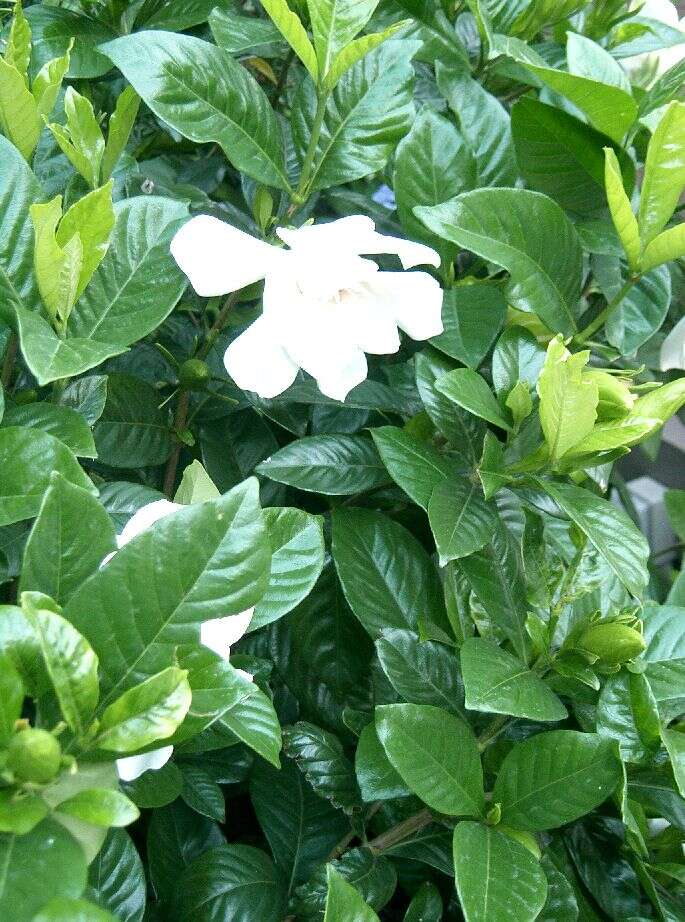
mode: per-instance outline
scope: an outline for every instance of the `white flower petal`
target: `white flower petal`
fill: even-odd
[[[361,348],[364,352],[372,354],[388,354],[397,352],[400,346],[400,339],[395,319],[384,298],[378,298],[372,285],[366,284],[356,291],[344,292],[340,299],[339,308],[340,321],[348,330],[348,338]]]
[[[363,351],[357,347],[347,345],[333,349],[325,350],[325,357],[319,356],[302,366],[307,371],[315,378],[320,391],[325,395],[335,400],[344,401],[349,391],[365,380],[368,374],[368,367],[366,357]]]
[[[138,755],[116,759],[116,766],[120,780],[127,782],[133,781],[148,770],[157,770],[165,765],[169,760],[173,752],[173,746],[169,745]]]
[[[419,243],[374,232],[374,234],[368,238],[361,252],[368,255],[393,253],[399,257],[404,269],[409,269],[419,265],[432,265],[438,269],[441,262],[439,254],[429,246]]]
[[[183,508],[181,504],[174,503],[165,499],[161,499],[145,505],[138,510],[125,525],[121,533],[117,538],[117,544],[120,549],[138,535],[146,530],[159,520]]]
[[[229,659],[231,646],[237,642],[245,633],[251,621],[254,611],[254,606],[244,612],[238,614],[210,620],[203,622],[200,629],[200,643],[224,659]]]
[[[685,317],[683,317],[673,328],[663,341],[660,352],[660,370],[665,371],[672,369],[685,369]]]
[[[278,248],[259,240],[244,232],[212,216],[201,215],[191,219],[177,232],[171,243],[171,253],[183,272],[188,276],[195,291],[203,297],[211,297],[236,291],[265,277],[271,269],[287,255]]]
[[[252,674],[242,669],[236,668],[235,671],[245,679],[250,682],[254,682],[254,678]]]
[[[442,290],[438,282],[427,273],[419,272],[400,273],[380,272],[369,285],[380,302],[384,304],[393,315],[399,327],[415,340],[426,340],[443,332],[442,313]]]
[[[639,16],[642,18],[647,18],[656,20],[677,28],[679,23],[678,18],[678,13],[671,0],[641,0],[633,4],[632,8],[636,10],[639,6]]]
[[[249,327],[229,345],[224,357],[224,363],[228,373],[238,386],[242,389],[256,392],[261,398],[272,398],[284,392],[295,380],[299,367],[289,356],[279,341],[276,329],[264,313]]]

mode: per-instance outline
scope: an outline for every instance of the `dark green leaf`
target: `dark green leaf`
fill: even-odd
[[[168,414],[165,409],[160,409],[160,401],[158,393],[151,385],[130,375],[115,374],[109,376],[107,398],[104,410],[93,430],[99,458],[103,463],[112,467],[123,468],[162,464],[170,456],[173,446]]]
[[[462,705],[462,695],[459,679],[459,665],[457,657],[447,646],[431,641],[420,641],[416,634],[407,630],[385,629],[375,643],[380,664],[393,687],[402,698],[408,703],[434,705],[463,716]]]
[[[431,339],[431,344],[441,351],[475,370],[481,363],[501,329],[506,315],[506,302],[499,287],[489,283],[456,286],[445,291],[443,299],[442,316],[444,331],[440,336]]]
[[[342,745],[336,736],[310,723],[301,721],[287,728],[284,732],[284,751],[298,766],[317,794],[331,802],[335,806],[350,813],[360,808],[360,797],[353,766],[345,756]]]

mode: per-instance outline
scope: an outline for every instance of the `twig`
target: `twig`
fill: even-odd
[[[433,821],[433,817],[429,809],[424,809],[406,819],[369,842],[367,846],[374,854],[379,854],[416,832],[428,825]]]
[[[176,441],[172,453],[167,462],[165,473],[163,491],[171,499],[173,494],[177,470],[183,443],[182,443],[180,435],[186,427],[186,422],[188,413],[190,396],[189,391],[183,390],[179,393],[174,420],[174,431],[176,435]]]
[[[207,357],[217,340],[225,325],[231,310],[235,305],[237,301],[239,292],[233,292],[228,296],[208,333],[204,344],[197,352],[197,358],[203,360]]]

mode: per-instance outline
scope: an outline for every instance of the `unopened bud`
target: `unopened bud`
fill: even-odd
[[[601,622],[592,625],[586,629],[577,642],[578,647],[598,657],[603,664],[610,666],[615,666],[628,662],[644,651],[646,647],[645,640],[640,632],[624,623],[614,622]]]
[[[621,379],[604,371],[592,368],[587,368],[582,375],[598,384],[599,400],[597,408],[598,420],[609,420],[623,417],[631,412],[637,398],[630,390],[629,386]]]

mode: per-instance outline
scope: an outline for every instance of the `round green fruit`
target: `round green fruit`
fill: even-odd
[[[182,387],[188,390],[204,390],[211,379],[211,373],[209,368],[205,362],[199,359],[189,359],[182,364],[179,373],[179,382]]]
[[[33,728],[29,728],[15,734],[11,739],[7,749],[6,768],[12,772],[17,781],[39,784],[43,784],[52,780],[59,771],[61,763],[61,748],[59,742],[52,734],[45,730]]]

